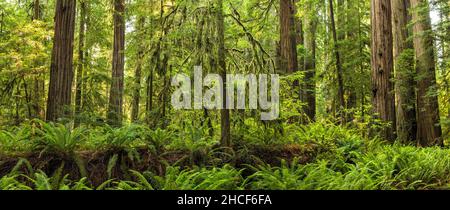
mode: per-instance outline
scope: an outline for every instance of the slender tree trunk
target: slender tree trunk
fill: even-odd
[[[429,6],[427,0],[411,0],[411,7],[413,8],[412,19],[414,24],[413,28],[414,38],[414,44],[416,60],[416,69],[418,81],[417,86],[417,138],[420,145],[422,146],[443,145],[443,142],[441,138],[442,132],[440,124],[438,99],[436,79],[436,69],[434,49],[434,42],[432,32],[429,10]]]
[[[205,17],[203,16],[204,17],[200,17],[199,16],[200,20],[197,25],[198,29],[198,34],[196,40],[196,45],[198,57],[196,58],[195,65],[199,66],[203,66],[204,59],[203,58],[203,40],[205,24]],[[202,125],[203,127],[205,120],[208,127],[208,132],[211,137],[215,136],[214,135],[214,130],[211,119],[209,115],[209,113],[208,109],[204,108],[203,107],[203,112],[204,118],[202,121]],[[212,58],[213,56],[210,50],[211,49],[206,49],[206,53]],[[210,62],[210,69],[214,69],[214,62]],[[207,47],[211,47],[208,44],[207,45]]]
[[[40,10],[40,0],[34,0],[33,13],[33,20],[39,20],[40,18],[41,11]]]
[[[298,17],[298,12],[297,5],[299,1],[300,0],[293,0],[293,14],[294,20],[293,18],[294,23],[295,35],[295,46],[296,44],[295,50],[297,50],[297,46],[300,45],[300,46],[304,46],[305,42],[304,40],[303,21],[302,19]],[[304,87],[300,87],[300,81],[295,80],[297,81],[294,81],[294,87],[295,89],[299,89],[298,92],[300,101],[305,101],[306,99],[306,91],[304,91]],[[302,53],[299,55],[296,51],[297,57],[297,69],[300,70],[304,70],[304,61],[305,59]]]
[[[303,46],[305,45],[304,28],[304,24],[302,19],[297,17],[297,12],[298,14],[297,8],[294,3],[293,9],[294,7],[294,14],[295,20],[294,18],[295,23],[296,35],[296,45],[300,45]],[[305,59],[303,55],[300,55],[298,59],[298,69],[303,70],[304,68],[304,61]],[[295,0],[295,3],[299,2],[299,0]]]
[[[89,14],[90,9],[89,4],[88,2],[86,5],[85,31],[85,42],[84,59],[83,78],[85,79],[89,74],[89,70],[92,69],[91,66],[91,62],[90,51],[92,46],[87,46],[87,44],[86,40],[88,39],[87,37],[89,34],[91,23],[91,18]],[[87,110],[87,109],[92,103],[90,99],[91,99],[88,95],[88,84],[85,80],[82,84],[81,101],[82,101],[81,106],[81,110]]]
[[[160,62],[159,55],[159,48],[160,50],[159,43],[157,47],[158,50],[156,50],[152,60],[154,61],[154,67],[150,69],[150,72],[147,78],[147,85],[146,104],[146,120],[149,125],[151,125],[152,121],[153,101],[154,83],[153,85],[154,77],[154,72],[159,69]]]
[[[392,0],[393,34],[395,77],[396,109],[396,127],[398,140],[402,142],[414,141],[416,137],[417,124],[416,120],[415,101],[414,60],[414,54],[413,43],[409,40],[408,23],[410,19],[408,14],[409,8],[409,0]]]
[[[163,80],[163,91],[162,91],[160,96],[161,110],[161,116],[163,119],[163,127],[165,126],[166,116],[167,111],[166,106],[167,96],[169,89],[169,83],[168,74],[170,71],[170,67],[168,63],[169,58],[166,53],[163,56],[161,68],[159,71],[160,72],[163,74],[161,76]]]
[[[44,111],[41,105],[42,105],[44,96],[45,88],[45,82],[42,77],[44,76],[40,73],[37,73],[34,77],[32,95],[32,102],[33,112],[32,117],[40,118],[44,119]],[[41,16],[41,11],[40,7],[41,5],[39,0],[34,0],[33,13],[33,20],[39,20]]]
[[[69,117],[71,112],[70,110],[71,100],[71,90],[74,72],[73,71],[73,48],[74,36],[75,22],[76,0],[57,0],[55,14],[55,31],[50,72],[50,80],[47,107],[46,119],[49,121],[55,121],[62,117]]]
[[[358,89],[357,80],[357,74],[359,66],[358,64],[352,62],[352,56],[346,56],[345,60],[350,63],[347,69],[347,78],[348,84],[347,86],[348,98],[346,102],[347,113],[346,120],[347,122],[351,122],[354,120],[354,116],[357,108],[358,93]],[[361,51],[360,49],[358,37],[356,33],[355,28],[357,27],[359,30],[359,25],[356,27],[353,25],[359,23],[358,17],[354,17],[355,12],[359,17],[358,1],[353,1],[351,2],[347,1],[346,8],[347,6],[346,25],[347,41],[350,45],[348,50],[349,54],[359,53]],[[359,56],[363,56],[362,52]]]
[[[362,18],[361,13],[362,13],[359,0],[358,1],[358,9],[357,7],[358,15],[358,43],[359,53],[361,56],[364,52],[364,47],[365,45],[363,40],[362,23]],[[366,112],[365,108],[366,104],[366,85],[362,82],[360,87],[361,89],[361,105],[360,107],[362,122],[365,122],[366,116]],[[365,68],[364,61],[363,59],[360,59],[359,66],[359,71],[360,75],[364,75]]]
[[[223,0],[218,0],[217,7],[217,30],[218,40],[217,38],[218,44],[218,65],[220,74],[224,82],[224,87],[226,87],[227,83],[226,78],[227,71],[226,66],[225,41],[224,32],[224,27],[223,4]],[[227,94],[226,88],[223,89],[223,109],[221,109],[221,145],[227,147],[231,146],[231,138],[230,113],[226,106],[226,102]]]
[[[336,64],[337,73],[338,87],[338,95],[339,107],[338,112],[340,116],[341,123],[344,123],[345,121],[344,113],[343,113],[345,105],[344,94],[343,73],[339,44],[338,36],[336,28],[336,25],[334,13],[333,0],[329,0],[331,25],[334,43],[334,49]]]
[[[314,16],[310,16],[305,18],[306,28],[304,35],[304,46],[306,51],[306,55],[304,59],[304,69],[305,75],[304,82],[305,84],[303,88],[302,88],[305,93],[304,101],[307,103],[307,107],[305,107],[305,113],[309,119],[309,120],[313,121],[315,120],[316,106],[316,85],[315,81],[316,65],[315,58],[316,60],[316,34],[317,22]],[[306,10],[313,10],[311,3],[310,2]]]
[[[281,70],[290,73],[295,73],[298,69],[298,61],[296,47],[297,43],[296,42],[296,29],[294,21],[295,20],[294,15],[294,6],[292,0],[280,0],[280,50],[281,56],[280,60],[281,64]]]
[[[371,0],[371,14],[372,36],[372,81],[373,103],[373,108],[378,117],[382,122],[391,124],[381,130],[381,136],[390,141],[394,141],[396,137],[395,132],[396,119],[395,118],[395,106],[394,85],[392,80],[393,74],[393,56],[392,29],[391,6],[391,0]]]
[[[114,42],[113,57],[112,74],[109,100],[108,117],[108,123],[113,126],[122,126],[123,108],[124,74],[124,62],[125,40],[125,0],[114,0]]]
[[[140,91],[141,87],[141,82],[142,68],[144,52],[143,53],[144,47],[142,42],[138,47],[140,49],[138,49],[135,73],[134,90],[133,94],[132,111],[131,118],[134,123],[138,120],[139,114],[140,99],[141,93]],[[139,17],[136,26],[139,36],[143,34],[142,30],[143,30],[145,22],[145,18],[143,17]],[[140,37],[137,38],[140,39]]]
[[[83,88],[84,68],[86,63],[85,60],[85,40],[86,22],[86,18],[87,2],[83,0],[80,5],[80,10],[79,31],[78,64],[76,79],[76,83],[75,104],[75,116],[74,127],[78,127],[80,123],[80,117],[82,105],[82,95],[84,90],[81,88]]]

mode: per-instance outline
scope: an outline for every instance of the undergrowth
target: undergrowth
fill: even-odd
[[[214,137],[209,135],[205,128],[188,125],[182,128],[173,128],[152,130],[144,126],[132,125],[117,129],[109,127],[83,127],[75,128],[71,125],[53,124],[34,121],[23,126],[0,131],[0,167],[4,168],[15,158],[15,165],[0,178],[0,190],[184,190],[335,190],[450,189],[450,149],[437,147],[420,148],[398,144],[388,144],[380,140],[361,137],[357,130],[325,122],[306,125],[286,125],[282,132],[276,128],[260,129],[250,121],[244,123],[251,128],[241,135],[236,135],[234,142],[237,146],[233,148],[219,148]],[[282,160],[279,165],[267,163],[261,158],[257,161],[240,165],[235,164],[238,159],[256,147],[276,147],[272,145],[286,145],[286,151],[290,148],[301,148],[314,145],[314,158],[305,163],[299,156],[291,160]],[[71,174],[66,173],[67,162],[62,161],[50,171],[44,171],[35,166],[37,160],[31,161],[19,156],[25,152],[52,155],[60,155],[74,161],[82,177],[72,180]],[[89,174],[83,154],[90,150],[95,153],[101,150],[110,151],[111,155],[106,157],[104,182],[95,184],[89,178]],[[136,167],[138,162],[150,161],[149,154],[164,167],[156,171],[151,168]],[[118,177],[113,170],[120,170],[123,174]],[[177,156],[173,154],[177,152],[185,151]],[[145,156],[141,151],[147,151]]]

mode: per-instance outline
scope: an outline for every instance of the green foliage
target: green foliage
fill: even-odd
[[[42,128],[37,130],[38,136],[35,143],[35,148],[41,150],[44,152],[54,152],[66,154],[67,153],[73,153],[79,146],[82,142],[86,140],[84,135],[86,132],[86,128],[77,128],[73,129],[69,128],[69,125],[56,124],[50,123],[41,122],[40,125]]]
[[[241,171],[238,170],[229,165],[225,165],[224,167],[220,168],[214,168],[210,169],[204,168],[196,168],[198,169],[180,171],[179,168],[169,167],[166,173],[165,177],[153,177],[157,182],[157,189],[166,190],[232,190],[243,189],[242,182],[243,184],[243,179],[241,175]]]
[[[258,110],[245,110],[231,111],[232,147],[220,147],[220,110],[175,110],[170,105],[170,77],[178,73],[191,75],[194,66],[201,65],[205,73],[217,73],[218,44],[215,1],[204,0],[194,1],[126,0],[126,36],[123,118],[125,126],[116,129],[105,124],[111,77],[113,36],[113,14],[111,1],[87,0],[87,25],[83,49],[79,49],[81,13],[77,12],[74,47],[74,72],[81,63],[84,71],[80,81],[73,81],[72,84],[82,84],[81,112],[66,120],[69,124],[49,123],[38,120],[44,118],[49,79],[52,49],[55,1],[40,1],[40,16],[37,20],[32,17],[33,4],[29,1],[8,0],[0,2],[0,168],[8,169],[10,173],[0,177],[0,190],[174,190],[309,189],[350,189],[363,190],[386,189],[448,189],[450,185],[450,148],[419,148],[397,144],[389,145],[370,131],[385,128],[389,123],[380,121],[372,111],[371,99],[370,32],[370,2],[362,0],[336,8],[338,43],[331,42],[329,4],[315,0],[298,0],[296,6],[296,23],[302,20],[303,38],[315,37],[315,75],[311,80],[315,83],[316,119],[307,119],[303,110],[307,105],[300,94],[305,91],[304,59],[313,55],[305,43],[297,45],[299,70],[289,75],[279,65],[279,9],[276,1],[242,0],[224,0],[226,57],[227,73],[243,74],[280,73],[280,119],[269,122],[260,121]],[[450,144],[450,125],[449,16],[450,6],[446,0],[435,0],[430,3],[433,11],[441,16],[432,28],[436,38],[436,73],[438,85],[430,90],[427,95],[438,96],[445,143]],[[337,101],[338,87],[335,65],[335,43],[339,48],[343,70],[345,107],[341,110]],[[400,58],[395,71],[401,76],[415,76],[419,79],[424,75],[414,75],[410,61],[414,56],[412,51],[405,51]],[[259,148],[282,148],[281,157],[264,157],[272,166],[254,157]],[[131,122],[130,112],[134,96],[138,96],[138,120]],[[340,123],[339,112],[345,113],[348,123]],[[317,22],[317,32],[311,35],[311,21]],[[84,64],[78,57],[78,50],[84,50]],[[80,119],[80,126],[71,125],[73,118]],[[140,18],[144,18],[142,27],[137,27]]]

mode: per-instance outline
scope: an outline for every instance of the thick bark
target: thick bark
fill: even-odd
[[[439,109],[437,93],[435,56],[434,51],[434,42],[432,33],[431,22],[429,14],[429,8],[427,0],[411,0],[411,7],[413,8],[412,19],[414,24],[413,28],[414,38],[414,44],[416,60],[417,86],[417,138],[420,145],[423,146],[442,145],[443,143],[441,138],[442,132],[439,117]]]
[[[223,4],[223,0],[218,0],[217,6],[217,31],[218,39],[217,37],[218,45],[218,62],[219,72],[224,82],[224,86],[225,88],[227,84],[226,77],[227,71],[226,67],[225,46],[224,27]],[[223,100],[223,109],[221,109],[221,145],[227,147],[231,146],[231,140],[230,111],[226,107],[226,100]],[[226,88],[223,89],[223,99],[227,98]]]
[[[393,46],[392,39],[392,29],[391,6],[390,0],[371,0],[371,14],[372,36],[372,78],[373,106],[374,112],[378,115],[377,117],[384,123],[390,123],[380,131],[381,137],[391,141],[395,141],[395,127],[396,123],[395,118],[395,108],[394,85],[392,80],[393,72],[393,54],[392,50]]]
[[[55,14],[55,31],[50,72],[50,79],[46,117],[47,121],[55,121],[62,117],[66,117],[70,116],[71,94],[71,90],[74,72],[73,71],[73,47],[75,23],[76,0],[57,0]]]
[[[304,35],[304,45],[306,52],[304,60],[304,73],[305,71],[304,86],[302,87],[304,94],[304,101],[308,104],[304,109],[306,115],[311,121],[315,121],[316,107],[316,86],[315,82],[316,64],[315,59],[316,61],[316,35],[317,23],[314,17],[306,17],[305,20],[306,29]],[[307,8],[310,10],[313,8],[309,5]]]
[[[124,0],[114,0],[114,41],[112,73],[110,92],[109,101],[108,116],[108,123],[113,126],[122,126],[123,109],[124,75],[124,62],[125,40],[125,4]]]
[[[76,76],[76,81],[75,104],[75,116],[74,125],[75,127],[79,126],[80,122],[80,118],[82,103],[83,85],[84,71],[85,63],[86,65],[85,58],[85,42],[86,20],[86,16],[87,2],[85,1],[81,1],[80,8],[79,32],[79,36],[78,57],[78,66]]]
[[[140,99],[141,91],[140,93],[141,86],[142,68],[144,52],[143,53],[144,47],[142,41],[138,47],[137,59],[136,63],[135,76],[133,97],[132,108],[131,118],[133,122],[137,121],[139,116],[139,111]],[[143,17],[139,17],[136,25],[136,29],[138,32],[139,36],[144,33],[142,31],[144,27],[145,22],[145,18]],[[137,38],[140,39],[140,37]]]
[[[398,140],[402,142],[414,141],[416,138],[417,122],[416,124],[415,97],[414,64],[413,44],[411,40],[409,40],[410,33],[408,32],[409,12],[409,0],[392,0],[393,34],[395,77],[396,111],[396,128]]]
[[[298,69],[298,64],[296,46],[296,29],[294,19],[295,21],[294,14],[294,6],[292,0],[280,0],[280,53],[281,57],[280,58],[280,64],[282,72],[290,73],[295,73]]]
[[[340,119],[341,123],[344,123],[345,119],[344,113],[343,113],[345,105],[344,94],[343,73],[340,50],[339,45],[339,41],[337,32],[336,27],[333,4],[333,0],[329,0],[330,14],[331,24],[331,28],[333,36],[334,46],[334,50],[336,66],[337,73],[338,87],[338,95],[339,107],[338,112],[340,116]]]

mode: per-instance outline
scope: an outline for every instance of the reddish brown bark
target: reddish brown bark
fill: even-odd
[[[395,132],[396,119],[395,118],[395,103],[393,77],[393,48],[392,29],[391,6],[390,0],[371,0],[371,14],[372,36],[372,77],[373,109],[376,114],[376,118],[380,119],[384,123],[390,124],[383,127],[380,131],[380,136],[387,140],[393,141],[396,139]]]
[[[442,137],[442,132],[440,124],[438,99],[437,94],[435,54],[434,53],[434,42],[432,33],[431,22],[429,14],[429,6],[427,0],[411,0],[411,7],[413,8],[412,19],[414,24],[413,28],[414,38],[414,44],[416,60],[416,70],[418,79],[417,84],[417,138],[420,145],[424,146],[443,145]]]
[[[50,72],[50,80],[47,107],[46,119],[49,121],[55,121],[63,117],[69,117],[71,113],[70,109],[71,101],[71,91],[74,72],[73,71],[73,47],[75,23],[76,0],[57,0],[55,14],[55,31]]]
[[[114,0],[114,38],[113,57],[112,74],[110,92],[109,101],[108,116],[108,123],[113,126],[121,126],[122,122],[123,108],[124,77],[124,62],[125,40],[125,0]]]
[[[292,73],[298,71],[298,64],[296,46],[296,29],[294,21],[295,19],[294,9],[294,5],[292,0],[280,0],[280,55],[281,70],[288,73]]]
[[[414,64],[413,43],[409,39],[410,34],[408,30],[408,23],[410,19],[409,12],[409,0],[392,0],[393,35],[395,74],[396,111],[396,127],[398,140],[402,142],[414,141],[416,138],[416,132],[417,128],[416,123],[415,98]]]

